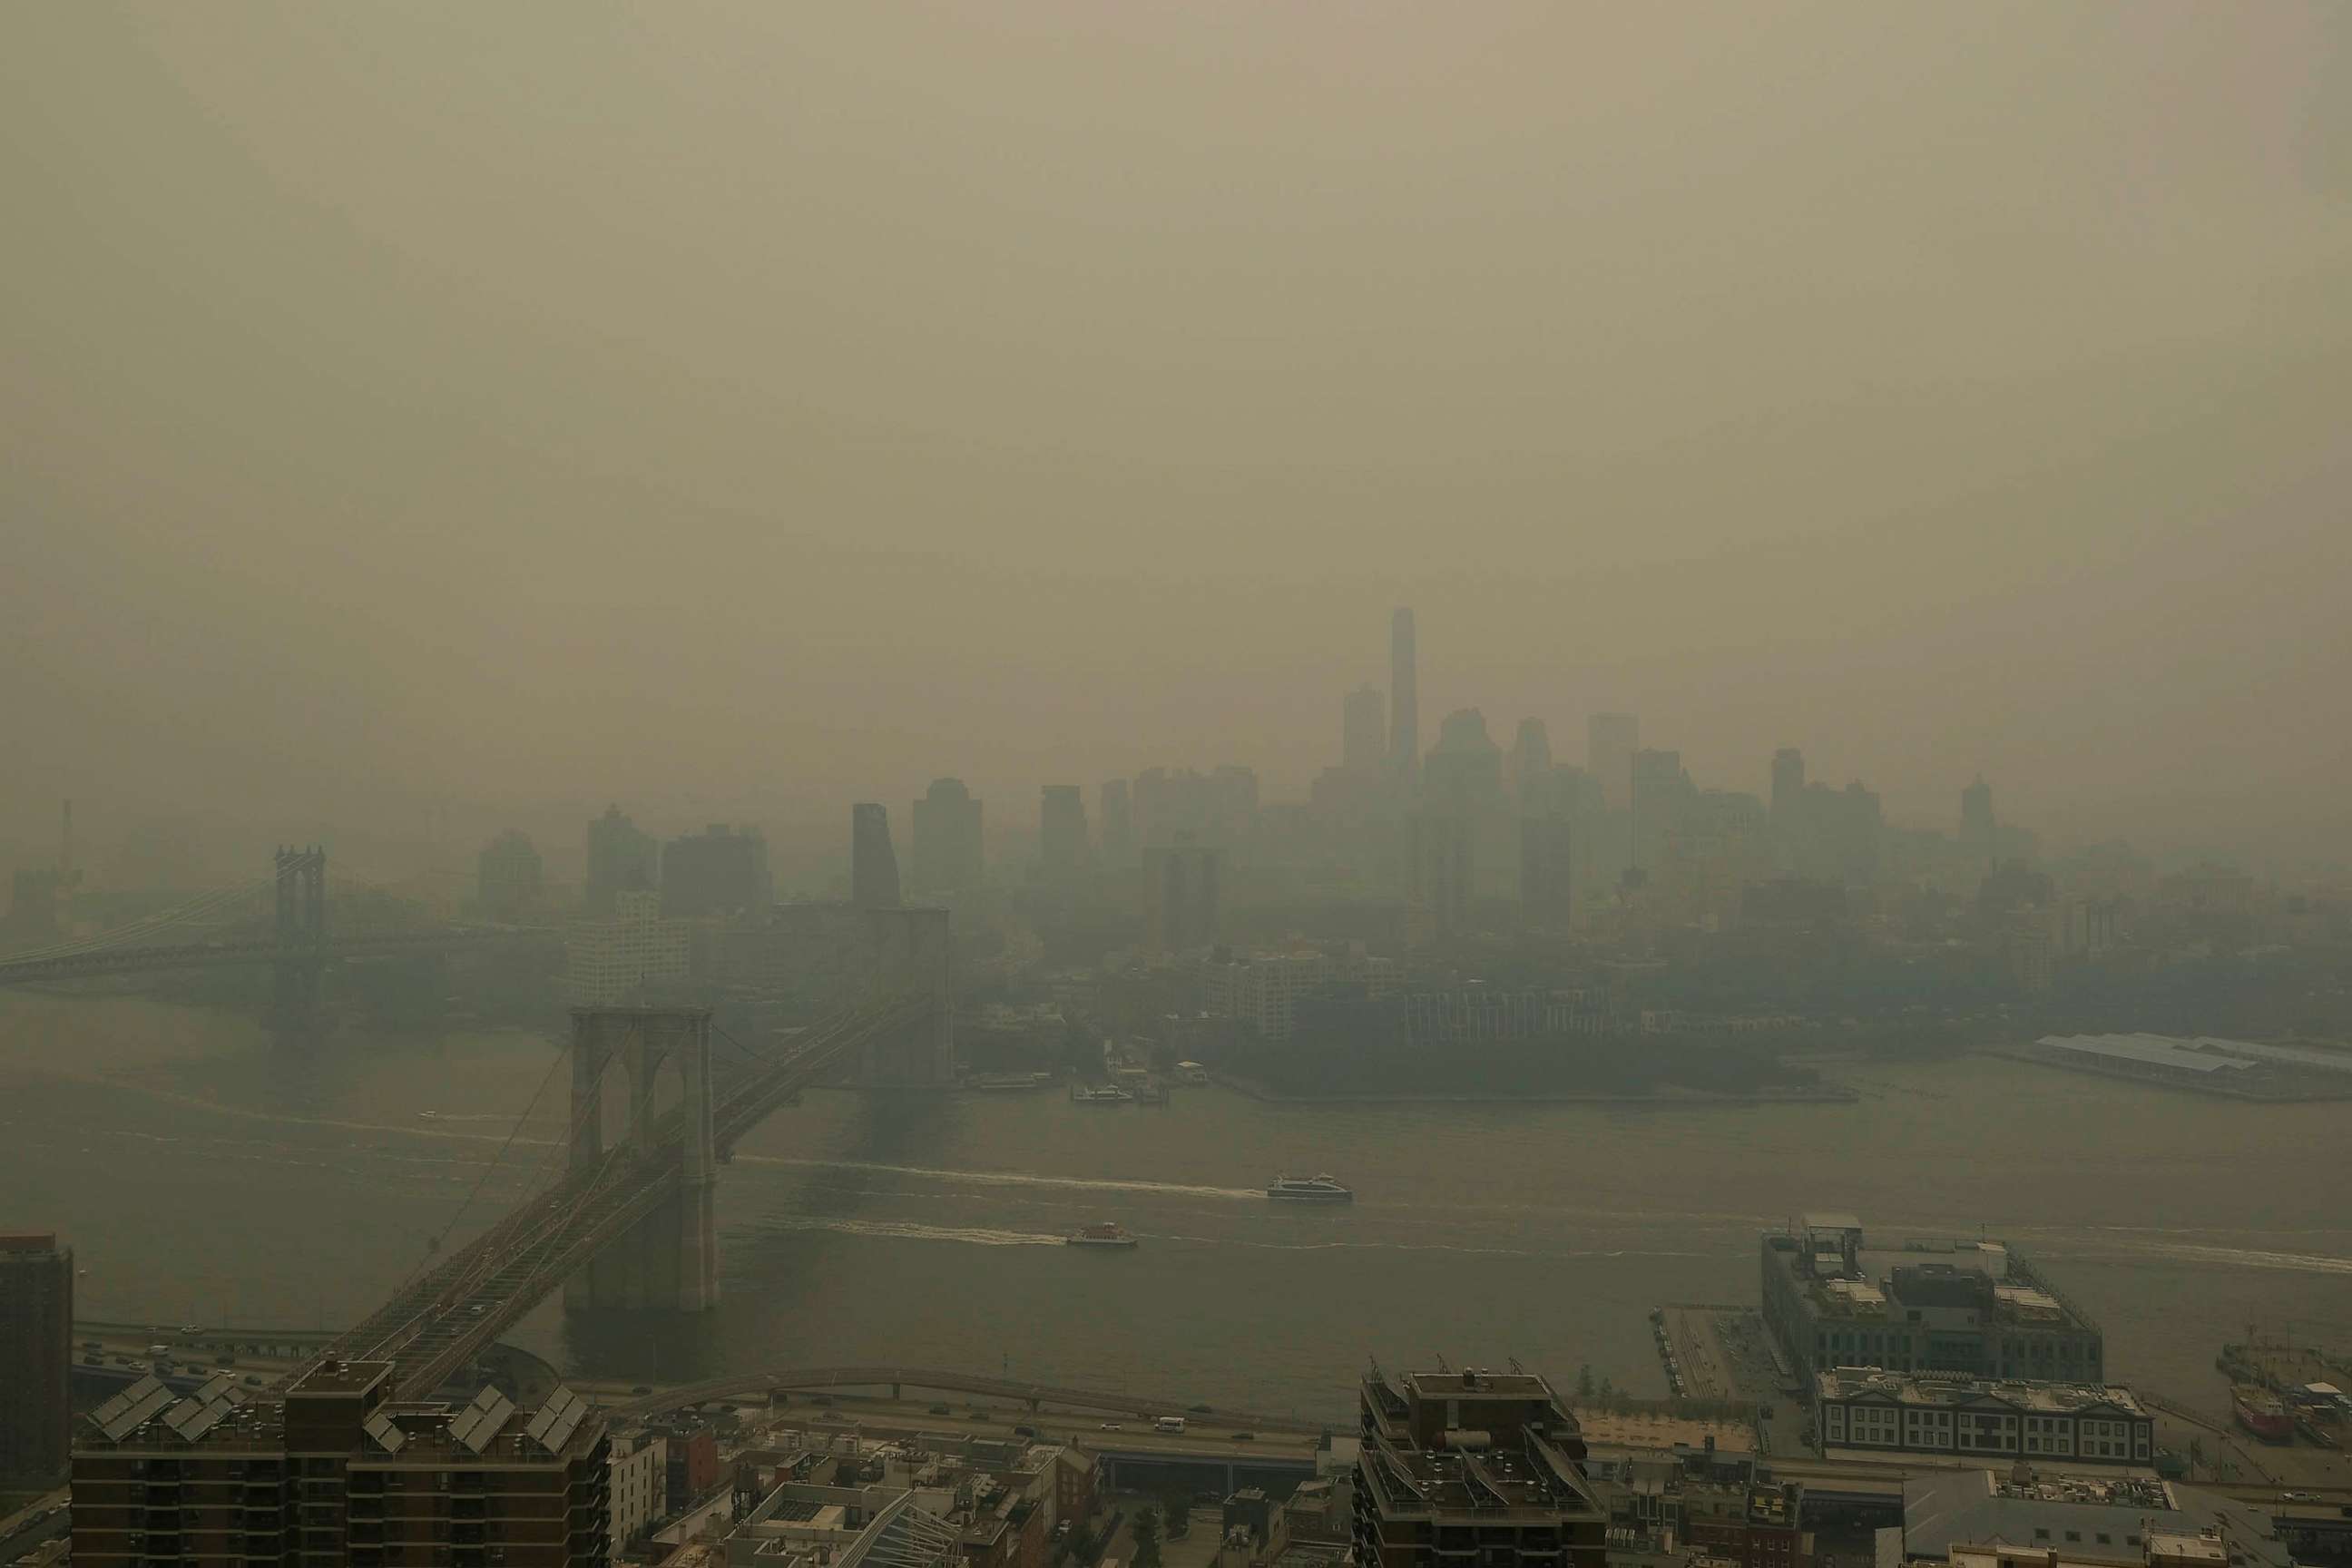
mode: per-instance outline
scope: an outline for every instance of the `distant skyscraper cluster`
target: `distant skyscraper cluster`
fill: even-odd
[[[958,778],[945,777],[934,780],[924,796],[912,805],[914,887],[919,893],[966,892],[981,886],[983,872],[982,805]]]

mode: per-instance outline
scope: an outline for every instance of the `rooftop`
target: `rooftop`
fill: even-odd
[[[1838,1367],[1816,1374],[1817,1397],[1826,1401],[1876,1395],[1903,1405],[1935,1406],[2000,1404],[2028,1413],[2068,1413],[2092,1408],[2108,1408],[2137,1415],[2148,1413],[2130,1389],[2121,1385],[2039,1382],[1979,1380],[1947,1374],[1891,1373],[1876,1368]]]
[[[1522,1373],[1496,1373],[1474,1369],[1456,1371],[1409,1373],[1403,1375],[1411,1393],[1422,1399],[1457,1400],[1466,1397],[1517,1399],[1549,1399],[1553,1394],[1548,1383],[1538,1375]]]

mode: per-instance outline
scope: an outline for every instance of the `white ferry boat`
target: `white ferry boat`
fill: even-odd
[[[1112,1106],[1134,1103],[1136,1096],[1128,1090],[1112,1085],[1074,1088],[1071,1094],[1072,1102],[1083,1105]]]
[[[1351,1190],[1328,1174],[1319,1174],[1307,1178],[1278,1176],[1265,1189],[1270,1201],[1326,1204],[1341,1204],[1352,1202],[1354,1194]]]

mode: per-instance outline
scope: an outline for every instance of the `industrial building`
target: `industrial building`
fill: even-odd
[[[1822,1448],[1970,1455],[1990,1458],[2061,1459],[2147,1466],[2155,1457],[2155,1417],[2127,1388],[2113,1385],[1975,1380],[1932,1373],[1901,1373],[1873,1368],[1841,1367],[1816,1374],[1814,1404],[1816,1426]]]
[[[2105,1380],[2103,1339],[2099,1327],[2002,1242],[1912,1240],[1891,1251],[1865,1249],[1860,1219],[1849,1215],[1816,1214],[1762,1237],[1760,1257],[1762,1315],[1790,1362],[1807,1381],[1831,1368],[1858,1366],[1906,1373],[1944,1373],[1985,1379],[2096,1384]]]

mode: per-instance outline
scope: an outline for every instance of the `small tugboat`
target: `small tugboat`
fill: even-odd
[[[1269,1200],[1284,1202],[1326,1204],[1343,1204],[1352,1202],[1354,1194],[1351,1190],[1328,1174],[1318,1174],[1310,1178],[1278,1177],[1265,1188]]]
[[[1133,1248],[1139,1245],[1137,1238],[1114,1221],[1087,1225],[1066,1237],[1066,1244],[1075,1247],[1103,1248]]]
[[[1106,1106],[1128,1105],[1135,1102],[1135,1096],[1126,1089],[1111,1085],[1074,1088],[1071,1094],[1072,1103],[1083,1105]]]

